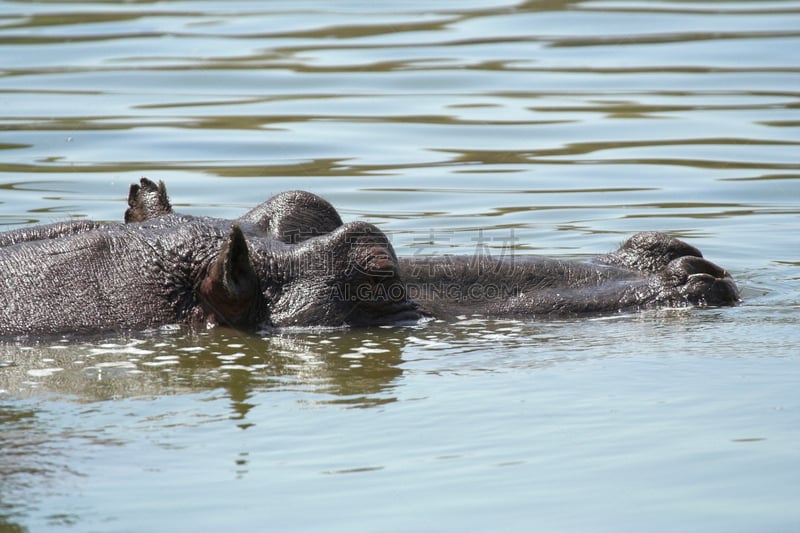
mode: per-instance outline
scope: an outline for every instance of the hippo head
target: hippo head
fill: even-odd
[[[344,224],[335,208],[327,201],[307,191],[287,191],[274,196],[232,223],[174,214],[163,184],[142,177],[140,184],[131,186],[125,218],[127,222],[147,222],[154,227],[197,226],[222,222],[228,224],[227,234],[193,286],[189,319],[194,323],[221,324],[238,327],[332,326],[387,324],[419,319],[415,304],[407,298],[405,287],[399,281],[397,257],[385,234],[371,224],[360,222]]]
[[[397,257],[386,235],[373,225],[361,221],[341,225],[327,233],[310,237],[295,244],[282,242],[271,236],[246,235],[238,223],[232,225],[217,256],[210,262],[196,288],[196,297],[200,304],[195,310],[195,319],[238,327],[260,327],[315,326],[332,327],[389,324],[415,320],[420,317],[416,304],[407,298],[406,289],[399,279]]]

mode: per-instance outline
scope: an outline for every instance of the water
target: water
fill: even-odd
[[[611,250],[636,230],[663,230],[690,241],[735,275],[746,301],[740,308],[662,311],[597,319],[542,322],[478,321],[347,331],[289,331],[262,336],[177,330],[0,344],[0,531],[727,531],[796,531],[800,526],[800,377],[798,312],[800,307],[800,157],[800,1],[740,2],[473,2],[288,2],[0,3],[0,229],[78,217],[120,220],[129,184],[143,175],[165,180],[177,210],[233,218],[279,190],[305,188],[332,200],[346,220],[365,219],[385,229],[399,253],[535,253],[578,259]]]

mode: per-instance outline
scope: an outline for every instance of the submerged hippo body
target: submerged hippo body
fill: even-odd
[[[661,233],[639,233],[627,241],[616,251],[588,263],[519,256],[504,260],[483,256],[397,257],[387,237],[375,226],[362,222],[344,223],[329,202],[301,190],[279,194],[234,221],[173,213],[163,185],[145,179],[131,188],[124,224],[73,221],[0,232],[0,299],[0,335],[39,335],[155,328],[166,324],[185,323],[204,327],[217,324],[246,329],[294,326],[353,326],[403,323],[426,317],[444,318],[466,314],[490,317],[533,317],[609,313],[664,306],[732,305],[739,301],[738,291],[728,272],[704,259],[696,248]]]

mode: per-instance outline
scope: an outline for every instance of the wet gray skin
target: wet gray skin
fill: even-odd
[[[233,221],[174,213],[164,186],[145,179],[131,186],[124,224],[75,221],[29,227],[0,233],[0,267],[5,274],[0,282],[0,335],[44,335],[146,329],[179,322],[199,327],[221,325],[243,329],[295,326],[362,326],[408,323],[424,317],[445,318],[462,316],[539,318],[624,312],[656,307],[733,305],[740,301],[738,290],[729,272],[702,258],[700,250],[660,232],[637,233],[615,251],[585,263],[519,255],[505,260],[482,256],[397,257],[386,235],[373,225],[363,222],[343,223],[335,209],[325,200],[305,191],[282,192]]]

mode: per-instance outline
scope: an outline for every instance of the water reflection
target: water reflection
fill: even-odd
[[[473,365],[479,369],[490,363],[502,371],[513,371],[514,365],[500,360],[521,349],[526,353],[526,364],[537,366],[572,360],[574,354],[564,342],[580,330],[592,345],[608,341],[591,337],[592,328],[602,328],[606,320],[564,320],[530,323],[511,320],[493,320],[466,317],[453,323],[434,321],[417,326],[330,330],[299,329],[266,332],[263,337],[221,328],[198,332],[179,329],[82,339],[3,341],[0,345],[0,397],[35,398],[46,396],[83,403],[210,392],[222,392],[230,401],[232,416],[245,422],[253,394],[270,393],[296,394],[317,404],[337,404],[352,407],[374,407],[397,401],[396,392],[407,364],[430,360],[437,366],[452,364],[439,359],[456,358],[463,371]],[[661,310],[642,315],[624,315],[618,318],[633,326],[666,316],[672,320],[690,315],[691,310]],[[550,352],[540,359],[529,352],[531,348]],[[477,359],[467,356],[476,352]]]
[[[272,332],[262,337],[221,329],[199,332],[176,331],[90,339],[0,342],[0,478],[3,488],[0,498],[0,531],[25,531],[14,518],[41,512],[35,500],[50,496],[49,479],[57,479],[62,487],[71,477],[87,475],[78,463],[74,450],[88,446],[123,446],[139,433],[157,432],[151,437],[166,449],[172,449],[175,428],[193,427],[228,419],[243,431],[254,426],[248,416],[252,409],[264,406],[264,392],[297,397],[297,401],[368,409],[396,401],[394,390],[402,372],[404,336],[391,327],[351,334],[345,331],[322,331]],[[126,417],[121,401],[163,397],[190,395],[177,414],[161,410],[146,414],[132,405]],[[245,448],[234,459],[237,476],[245,476],[249,467],[249,449]],[[227,415],[208,408],[208,401],[218,402],[222,398],[227,399]],[[49,516],[50,524],[66,525],[78,516]],[[109,422],[100,422],[108,400],[113,401]],[[61,415],[51,412],[61,401],[66,403]],[[85,409],[67,407],[74,403],[88,405]],[[39,401],[47,397],[47,408],[42,411]],[[109,439],[109,431],[123,440]],[[31,398],[30,408],[25,408],[25,398]],[[160,428],[170,428],[162,436]]]
[[[53,490],[69,490],[73,479],[95,479],[98,474],[92,465],[96,456],[113,466],[115,461],[130,463],[129,454],[141,449],[143,441],[158,454],[130,468],[159,468],[160,461],[177,461],[198,469],[193,460],[215,439],[227,440],[220,452],[237,479],[248,478],[256,469],[267,470],[271,460],[319,464],[318,474],[358,474],[389,470],[386,457],[365,459],[357,453],[326,461],[315,455],[326,446],[310,444],[319,430],[329,440],[338,421],[369,426],[371,420],[388,416],[412,429],[418,422],[401,415],[441,385],[466,389],[443,394],[468,412],[480,392],[468,389],[473,383],[496,388],[524,381],[523,390],[552,387],[561,380],[601,395],[616,385],[569,380],[572,371],[608,358],[607,367],[632,367],[631,362],[655,357],[657,364],[672,365],[674,348],[684,357],[737,359],[740,347],[724,342],[732,323],[760,342],[773,343],[779,355],[786,330],[793,325],[791,312],[771,322],[739,307],[714,310],[671,310],[596,319],[527,323],[508,320],[461,319],[453,323],[434,322],[415,327],[325,331],[284,331],[255,336],[222,329],[198,332],[177,330],[103,338],[2,343],[0,349],[0,476],[4,482],[0,501],[0,527],[16,528],[15,518],[48,513],[36,503],[53,498]],[[546,404],[548,397],[522,410],[535,418],[536,409],[570,411],[570,406]],[[64,513],[47,517],[52,524],[82,523],[88,518]],[[504,409],[527,400],[503,396],[496,409]],[[664,351],[638,353],[654,343],[672,347]],[[320,425],[310,429],[302,424],[311,420]],[[259,439],[232,438],[231,427],[236,434]],[[564,390],[562,400],[575,392]],[[474,378],[492,375],[494,380]]]
[[[85,475],[81,456],[91,453],[92,446],[123,447],[144,436],[168,451],[182,445],[172,443],[179,428],[196,428],[229,420],[242,431],[254,426],[252,409],[268,409],[274,398],[287,398],[301,406],[332,406],[363,409],[380,407],[398,401],[397,391],[409,364],[413,372],[430,374],[486,372],[513,372],[525,366],[546,368],[581,356],[565,345],[562,328],[567,322],[538,325],[517,322],[464,319],[455,324],[433,323],[417,327],[270,332],[261,337],[223,329],[196,332],[178,330],[73,340],[5,341],[0,344],[0,478],[5,489],[0,497],[0,526],[13,531],[14,516],[40,512],[35,503],[38,493],[48,493],[48,479],[59,479],[61,484],[71,477]],[[174,407],[145,408],[140,400],[187,396]],[[238,477],[249,471],[249,449],[245,446],[233,459]],[[334,473],[372,471],[380,466],[328,471]],[[50,520],[60,522],[78,519],[62,516]],[[548,346],[556,353],[539,352]]]
[[[41,395],[45,391],[85,401],[93,401],[221,389],[230,397],[237,415],[244,418],[248,407],[245,403],[253,390],[296,390],[311,391],[342,402],[366,406],[392,401],[391,391],[402,372],[399,367],[404,340],[390,329],[364,332],[358,335],[327,331],[272,334],[262,337],[221,329],[198,333],[146,334],[92,341],[38,341],[31,344],[4,342],[2,346],[3,369],[0,373],[0,389],[15,396]]]

